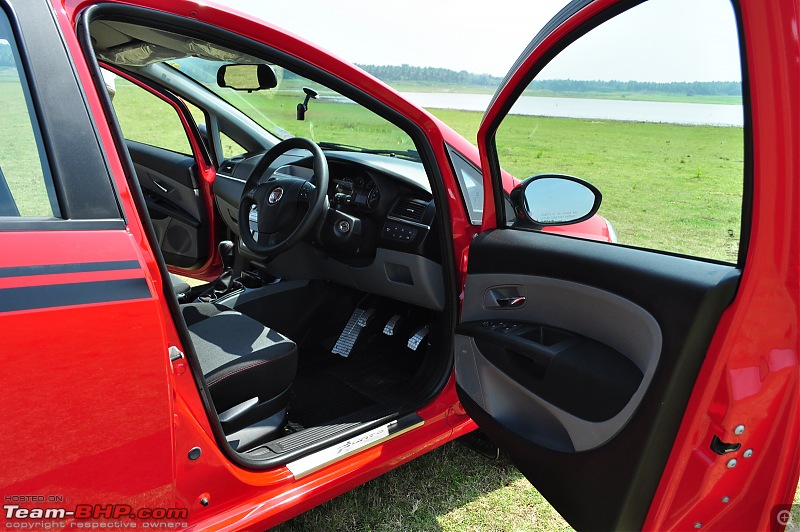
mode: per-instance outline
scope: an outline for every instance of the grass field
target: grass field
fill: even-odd
[[[530,88],[523,92],[523,96],[542,97],[573,98],[667,102],[695,103],[732,105],[740,105],[742,101],[741,96],[711,95],[690,95],[661,92],[615,92],[587,91],[565,92]],[[391,86],[398,91],[405,92],[458,93],[469,94],[494,94],[498,87],[494,86],[471,84],[455,84],[428,82],[402,81],[404,82],[387,82]]]
[[[509,116],[496,136],[501,165],[515,176],[522,177],[543,173],[563,173],[583,178],[598,187],[604,195],[600,213],[613,222],[621,243],[734,262],[738,249],[743,171],[743,136],[741,128],[680,125],[538,117]],[[468,139],[474,141],[482,114],[464,111],[432,110],[434,114]]]
[[[572,529],[562,518],[502,454],[500,460],[491,460],[470,450],[456,441],[443,446],[364,485],[272,529],[278,532],[341,531],[372,531],[376,532],[415,531],[522,531],[552,532]]]
[[[23,92],[19,81],[14,70],[3,67],[0,77],[0,99],[4,104],[5,112],[2,131],[0,135],[0,168],[22,216],[52,216],[52,211],[45,186],[39,154]]]

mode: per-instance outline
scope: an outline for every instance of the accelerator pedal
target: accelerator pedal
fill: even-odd
[[[430,329],[428,325],[424,325],[424,326],[417,330],[409,339],[407,345],[412,351],[416,351],[423,340],[427,335],[429,333]]]

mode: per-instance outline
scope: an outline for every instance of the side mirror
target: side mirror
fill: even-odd
[[[217,83],[219,87],[227,87],[236,90],[251,92],[261,90],[275,88],[277,85],[277,78],[275,73],[271,66],[266,64],[229,64],[219,67],[217,74]]]
[[[565,175],[544,174],[530,177],[512,191],[511,196],[511,201],[517,213],[518,219],[524,219],[538,226],[567,225],[583,221],[593,216],[600,207],[602,195],[598,189],[589,183],[578,178]]]

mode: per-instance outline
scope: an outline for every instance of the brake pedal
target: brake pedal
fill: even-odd
[[[367,326],[371,320],[374,314],[375,310],[374,308],[370,308],[370,309],[363,311],[362,315],[358,318],[357,323],[359,327],[363,328]]]
[[[430,330],[428,325],[425,325],[416,331],[416,332],[413,336],[409,338],[407,345],[412,351],[416,351],[423,340],[426,337]]]
[[[401,319],[401,315],[395,314],[390,318],[386,324],[383,329],[383,334],[389,336],[394,336],[398,323]]]

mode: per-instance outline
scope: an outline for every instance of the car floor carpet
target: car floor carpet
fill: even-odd
[[[347,358],[318,350],[309,357],[313,362],[301,365],[298,369],[289,414],[289,420],[306,428],[327,422],[379,403],[395,405],[408,399],[409,393],[407,386],[413,374],[412,368],[400,358],[403,354],[382,345],[383,349],[354,353]]]

